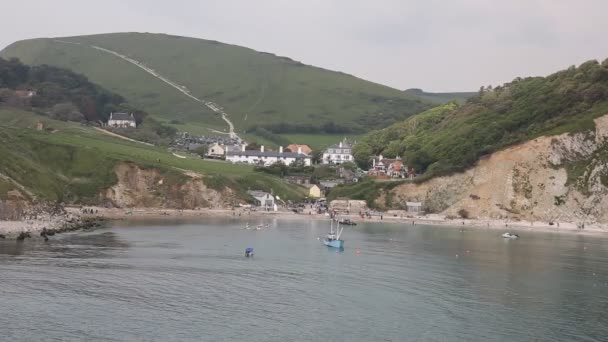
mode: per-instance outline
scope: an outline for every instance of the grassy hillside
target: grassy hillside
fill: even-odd
[[[366,164],[372,154],[382,153],[389,157],[397,155],[404,156],[408,165],[414,166],[419,171],[426,171],[428,176],[444,174],[465,169],[473,164],[481,157],[510,145],[525,141],[543,135],[583,131],[594,127],[593,119],[608,112],[608,59],[601,64],[596,61],[589,61],[577,67],[572,67],[546,77],[534,77],[516,80],[493,89],[485,89],[462,105],[452,103],[430,110],[384,129],[373,132],[360,139],[355,149],[355,156],[359,163]]]
[[[440,93],[435,93],[425,92],[421,89],[412,88],[404,91],[405,93],[410,95],[415,96],[426,99],[430,101],[435,102],[441,104],[445,104],[449,102],[455,101],[459,103],[463,103],[464,102],[478,93],[474,92],[462,92]]]
[[[179,158],[163,149],[112,137],[80,124],[53,120],[47,117],[24,111],[0,107],[0,174],[7,176],[24,186],[36,196],[46,200],[72,202],[92,202],[99,191],[117,182],[112,171],[115,163],[127,161],[133,162],[145,168],[156,168],[171,179],[180,179],[183,170],[190,170],[204,175],[207,182],[216,188],[226,186],[233,188],[237,193],[244,194],[247,189],[261,189],[279,194],[285,199],[297,199],[304,196],[304,189],[288,186],[277,178],[253,172],[252,167],[216,162],[204,161],[195,157]],[[0,185],[0,190],[7,190],[13,186],[3,180]],[[40,132],[34,129],[37,122],[42,122],[46,128]]]
[[[69,68],[85,75],[94,82],[125,97],[130,104],[146,111],[163,121],[178,120],[188,124],[179,127],[199,131],[203,128],[225,129],[226,125],[218,115],[133,65],[115,56],[89,47],[94,45],[115,51],[141,62],[167,78],[185,87],[196,97],[212,101],[222,106],[241,132],[256,126],[274,125],[268,129],[275,134],[310,133],[311,124],[314,131],[321,133],[367,132],[371,128],[381,128],[430,108],[430,102],[404,92],[344,74],[306,65],[288,58],[213,41],[160,34],[136,33],[117,33],[56,39],[38,39],[16,42],[2,51],[3,57],[16,57],[28,64],[47,64]]]

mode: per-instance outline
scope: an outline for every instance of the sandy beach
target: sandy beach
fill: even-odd
[[[608,234],[608,225],[591,224],[585,225],[585,229],[579,229],[575,223],[563,222],[554,222],[551,226],[548,222],[510,221],[494,219],[449,219],[442,215],[434,214],[411,217],[392,213],[379,213],[363,219],[358,215],[354,214],[346,215],[338,215],[338,218],[347,218],[356,222],[379,222],[406,225],[434,225],[447,226],[459,229],[473,228],[478,229],[491,229],[499,231],[507,231],[511,230],[564,233],[589,234]],[[130,219],[182,219],[225,217],[239,218],[245,220],[249,219],[260,220],[271,218],[278,218],[312,220],[329,220],[328,216],[324,214],[314,214],[308,209],[301,213],[297,214],[291,211],[279,211],[275,212],[255,211],[240,208],[230,209],[211,209],[205,208],[194,210],[160,209],[148,208],[118,209],[111,209],[95,207],[86,207],[93,210],[93,214],[82,214],[81,209],[73,208],[65,208],[70,212],[87,217],[100,217],[111,220]]]
[[[258,211],[240,208],[230,209],[213,209],[203,208],[195,210],[162,209],[156,208],[111,209],[99,207],[86,207],[86,213],[79,207],[67,207],[68,216],[40,216],[36,219],[19,221],[0,221],[0,236],[8,239],[15,238],[22,233],[29,233],[34,237],[39,235],[43,228],[52,229],[60,229],[70,220],[76,220],[80,217],[85,218],[100,218],[108,220],[179,219],[212,218],[230,217],[245,220],[263,220],[271,218],[277,218],[311,220],[329,220],[329,216],[325,214],[313,214],[311,210],[306,210],[302,213],[297,214],[291,211],[281,210],[276,212]],[[551,225],[547,222],[511,221],[492,219],[449,219],[442,215],[409,216],[392,212],[390,213],[378,213],[369,217],[362,218],[357,214],[343,215],[338,215],[338,218],[350,219],[355,222],[379,222],[403,225],[434,225],[450,227],[457,229],[490,229],[500,231],[526,231],[604,235],[608,233],[608,225],[590,224],[586,225],[584,229],[579,229],[575,223],[563,222],[555,222]]]

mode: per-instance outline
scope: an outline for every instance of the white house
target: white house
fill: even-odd
[[[276,212],[275,205],[275,201],[274,196],[268,193],[261,191],[248,191],[248,195],[249,193],[255,199],[256,205],[267,211],[275,210]]]
[[[347,162],[354,162],[354,159],[352,155],[352,146],[345,140],[340,142],[339,144],[330,146],[324,151],[322,159],[322,164],[341,164]]]
[[[129,113],[111,113],[108,122],[108,126],[113,127],[124,128],[133,127],[131,128],[136,128],[136,121],[133,115],[133,113],[127,114]]]
[[[278,152],[274,151],[265,151],[264,146],[261,146],[260,151],[246,150],[244,145],[240,151],[228,151],[226,154],[226,160],[235,163],[245,163],[249,164],[269,166],[278,162],[282,162],[283,164],[288,165],[298,160],[303,161],[306,166],[311,166],[311,157],[301,152],[301,149],[297,152],[283,152],[283,147],[280,147]]]
[[[207,155],[211,157],[219,158],[224,156],[226,152],[225,146],[218,144],[220,143],[215,143],[210,146],[209,146],[208,150]]]

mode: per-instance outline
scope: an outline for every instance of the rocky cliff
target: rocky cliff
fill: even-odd
[[[116,184],[100,193],[101,200],[108,205],[121,208],[136,207],[190,209],[202,207],[218,207],[229,205],[234,198],[232,191],[228,188],[221,191],[214,190],[205,185],[204,180],[201,176],[194,174],[185,174],[177,179],[162,174],[156,169],[144,169],[133,163],[120,163],[114,169],[117,180]]]
[[[502,218],[553,221],[558,220],[570,222],[608,222],[608,114],[595,120],[595,131],[539,138],[492,154],[480,160],[476,165],[465,172],[444,177],[440,177],[418,184],[404,184],[391,190],[392,206],[404,207],[406,201],[423,201],[429,211],[456,216],[459,210],[464,209],[473,217],[482,218]],[[381,196],[379,202],[387,197]]]

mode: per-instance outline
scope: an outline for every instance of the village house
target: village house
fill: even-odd
[[[320,181],[319,184],[320,187],[322,192],[326,193],[330,191],[330,190],[338,185],[343,184],[345,183],[343,179],[337,179],[335,180],[328,180]]]
[[[350,144],[345,139],[338,144],[330,146],[324,151],[322,158],[322,164],[341,164],[347,162],[354,162],[354,159],[352,155],[352,145]]]
[[[317,184],[313,185],[309,188],[309,197],[312,198],[321,198],[322,196],[322,191],[321,189]]]
[[[288,176],[283,177],[287,182],[295,184],[304,185],[306,185],[305,186],[310,184],[311,178],[310,176],[302,175],[292,175]]]
[[[368,172],[368,175],[373,176],[386,176],[392,178],[404,178],[408,177],[408,168],[403,162],[400,157],[393,159],[384,158],[381,154],[372,160],[372,166]]]
[[[301,150],[303,154],[310,155],[313,153],[312,149],[307,145],[290,144],[285,148],[288,149],[292,152],[297,152],[295,151]]]
[[[293,152],[284,152],[282,147],[280,147],[278,152],[274,151],[265,151],[263,144],[258,151],[250,150],[246,150],[244,145],[240,151],[226,153],[226,160],[235,163],[245,163],[255,165],[269,166],[274,164],[280,162],[286,165],[289,165],[296,161],[302,161],[307,166],[311,166],[311,157],[301,152],[303,151]]]
[[[28,90],[15,90],[15,95],[21,98],[30,98],[36,96],[36,91],[31,89],[26,89]]]
[[[406,202],[406,204],[407,212],[413,214],[423,214],[423,206],[422,202]]]
[[[210,145],[207,152],[207,155],[212,158],[220,158],[224,157],[226,152],[225,147],[225,146],[219,144],[219,143],[215,143],[211,145]]]
[[[276,207],[274,196],[266,192],[260,191],[248,191],[248,195],[249,193],[255,200],[255,204],[262,209],[266,211],[277,211],[277,205]]]
[[[136,128],[136,121],[132,113],[111,113],[107,124],[109,127],[124,128],[130,128],[128,127]]]

